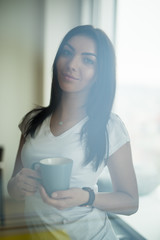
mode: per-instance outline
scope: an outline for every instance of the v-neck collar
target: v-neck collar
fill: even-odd
[[[62,133],[58,135],[54,135],[54,134],[51,130],[51,119],[52,115],[50,115],[48,119],[48,125],[50,134],[55,138],[63,137],[67,135],[71,132],[73,131],[80,126],[81,126],[87,121],[88,117],[87,116],[85,117],[77,123],[70,128],[65,131]]]

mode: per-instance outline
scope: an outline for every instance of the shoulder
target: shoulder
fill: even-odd
[[[120,130],[118,131],[125,133],[123,134],[128,134],[128,132],[124,123],[120,117],[116,114],[115,113],[111,113],[107,126],[107,130],[111,132],[113,131]]]
[[[113,154],[116,150],[118,150],[121,146],[130,141],[130,137],[129,136],[128,131],[124,123],[118,115],[114,113],[111,113],[110,118],[107,125],[107,130],[109,142],[109,149],[110,154],[109,155]]]

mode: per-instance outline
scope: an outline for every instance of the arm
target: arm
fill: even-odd
[[[25,142],[23,135],[22,134],[20,141],[16,159],[14,168],[12,176],[8,183],[8,187],[7,185],[9,195],[13,198],[17,200],[22,200],[27,196],[34,194],[37,191],[38,183],[35,179],[35,178],[39,178],[39,176],[37,172],[30,169],[24,168],[21,160],[21,151],[23,146]]]
[[[129,143],[127,143],[111,156],[108,163],[108,166],[110,173],[114,190],[113,192],[109,193],[95,193],[95,200],[93,206],[102,210],[118,214],[130,215],[136,212],[138,208],[138,193],[136,179],[132,162],[131,152]],[[52,197],[49,197],[46,193],[43,187],[41,185],[40,190],[41,196],[44,202],[59,209],[63,209],[80,205],[87,202],[89,197],[89,193],[81,189],[77,188],[69,189],[70,190],[56,192],[52,194]]]
[[[94,203],[94,207],[114,213],[119,214],[129,215],[134,213],[137,211],[138,207],[138,194],[136,178],[134,171],[132,160],[130,145],[131,144],[127,143],[111,156],[108,162],[108,168],[110,173],[113,186],[113,192],[109,193],[97,193],[95,199]]]

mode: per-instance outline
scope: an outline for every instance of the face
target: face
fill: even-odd
[[[57,65],[58,80],[60,87],[61,88],[63,92],[73,93],[82,92],[88,93],[89,90],[91,86],[92,86],[96,79],[95,74],[96,76],[96,63],[97,59],[96,54],[96,46],[95,42],[91,38],[84,36],[79,35],[73,37],[64,45],[62,49],[59,57],[57,61]]]

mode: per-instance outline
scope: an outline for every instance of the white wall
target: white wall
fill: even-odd
[[[4,153],[3,162],[1,165],[4,171],[3,182],[5,196],[8,196],[6,186],[12,172],[17,150],[20,134],[17,126],[22,116],[36,104],[43,104],[43,90],[42,92],[43,81],[49,81],[50,65],[48,63],[52,62],[58,43],[64,32],[75,25],[79,24],[79,1],[71,0],[66,1],[64,0],[49,0],[45,1],[39,0],[1,0],[0,3],[0,81],[0,145],[4,147]]]
[[[42,62],[40,49],[41,47],[41,40],[40,35],[42,34],[38,31],[41,21],[41,17],[40,15],[41,9],[38,4],[38,0],[28,1],[15,0],[13,1],[5,0],[7,1],[0,1],[0,67],[0,107],[1,111],[0,124],[0,143],[4,148],[4,156],[2,165],[4,169],[4,186],[5,194],[7,196],[6,185],[12,171],[20,135],[17,126],[24,113],[32,107],[34,103],[41,103],[42,93],[41,87],[42,83],[41,71],[40,71]]]

